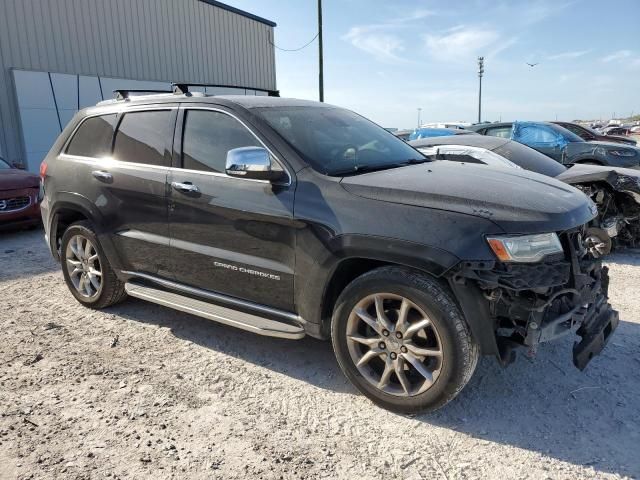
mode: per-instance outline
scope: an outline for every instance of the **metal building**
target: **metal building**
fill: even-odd
[[[55,139],[75,112],[82,108],[112,97],[115,88],[168,89],[171,81],[212,85],[200,90],[215,94],[227,93],[257,95],[276,90],[275,60],[273,38],[275,23],[213,0],[0,0],[0,157],[35,171]]]

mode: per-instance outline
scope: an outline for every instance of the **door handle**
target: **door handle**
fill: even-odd
[[[173,188],[181,192],[186,193],[197,193],[199,192],[199,188],[195,185],[189,182],[183,182],[185,183],[177,182],[172,182],[171,185]]]
[[[97,179],[104,182],[109,183],[113,180],[113,175],[108,172],[100,170],[94,170],[93,172],[92,170],[92,175]]]

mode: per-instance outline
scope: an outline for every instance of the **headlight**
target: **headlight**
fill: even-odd
[[[635,156],[635,152],[631,150],[609,150],[608,153],[615,156],[630,157],[631,157]]]
[[[504,262],[520,262],[531,263],[539,261],[546,256],[563,252],[562,246],[556,233],[547,233],[541,234],[506,237],[487,237],[488,243],[498,259]]]

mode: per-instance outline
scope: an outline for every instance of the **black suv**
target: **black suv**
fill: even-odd
[[[535,349],[538,344],[575,331],[583,339],[573,347],[574,364],[581,369],[601,350],[619,321],[607,300],[608,271],[586,251],[583,239],[585,226],[598,211],[583,193],[559,181],[523,170],[500,170],[478,165],[432,161],[394,135],[353,112],[322,103],[258,96],[213,96],[184,92],[107,101],[78,113],[56,141],[41,167],[45,195],[42,210],[49,248],[61,262],[65,280],[77,301],[91,308],[108,307],[129,295],[260,334],[295,339],[308,335],[332,340],[337,359],[346,376],[366,395],[383,407],[404,412],[434,409],[453,399],[471,377],[480,354],[493,355],[504,365],[514,360],[516,346]]]

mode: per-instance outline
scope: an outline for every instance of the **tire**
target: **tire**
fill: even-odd
[[[331,331],[332,343],[339,365],[346,376],[361,392],[375,403],[389,410],[400,413],[414,413],[436,410],[451,401],[467,383],[475,370],[479,356],[479,348],[472,338],[470,330],[450,292],[432,277],[401,267],[382,267],[362,275],[347,286],[337,300],[332,318]],[[382,322],[374,320],[377,331],[372,327],[371,320],[380,310],[384,311]],[[369,360],[358,366],[367,355]],[[429,322],[421,322],[425,315]],[[422,325],[428,325],[421,330],[416,329]],[[399,331],[401,339],[395,338]],[[422,358],[417,354],[428,354]]]
[[[70,225],[65,231],[62,237],[60,250],[61,258],[61,264],[65,281],[69,289],[78,302],[85,306],[95,309],[101,309],[123,301],[127,296],[124,287],[124,283],[119,280],[111,267],[90,223],[83,221]],[[78,238],[90,242],[90,250],[85,250],[87,243],[82,243],[83,247],[78,249]],[[90,255],[76,255],[74,251],[79,250]],[[83,283],[81,278],[86,277]]]

